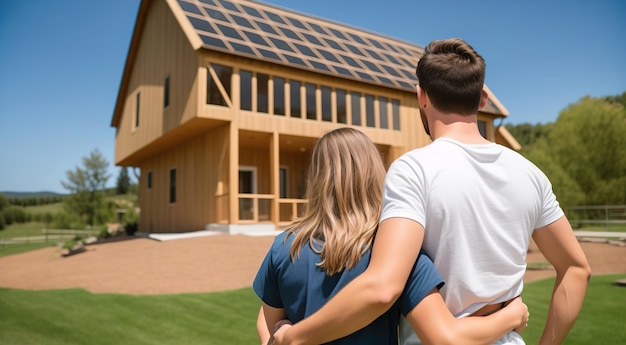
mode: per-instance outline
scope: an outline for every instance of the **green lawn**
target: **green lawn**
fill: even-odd
[[[145,296],[110,294],[92,294],[80,289],[39,291],[0,289],[0,344],[150,344],[257,344],[255,322],[259,301],[250,288],[237,290],[215,293]],[[622,344],[626,336],[624,325],[626,312],[626,288],[616,286],[613,281],[626,276],[622,275],[593,276],[581,316],[564,344]],[[545,320],[553,279],[527,284],[523,296],[531,311],[530,325],[523,335],[528,344],[536,344]]]

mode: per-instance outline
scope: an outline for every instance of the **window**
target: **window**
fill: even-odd
[[[340,123],[345,124],[347,123],[346,100],[346,91],[341,89],[336,89],[336,104],[337,122]]]
[[[486,139],[487,137],[487,123],[484,121],[478,120],[480,121],[477,121],[479,131],[482,136]]]
[[[226,106],[228,105],[226,98],[230,101],[232,68],[215,64],[211,64],[210,68],[213,70],[218,79],[216,80],[210,70],[207,73],[207,104]],[[226,94],[222,94],[218,85],[219,82]]]
[[[306,118],[309,119],[315,120],[317,118],[316,113],[316,85],[308,83],[305,84],[306,98]]]
[[[321,100],[322,120],[324,121],[328,121],[328,122],[332,121],[332,117],[331,96],[331,88],[326,86],[321,86]]]
[[[401,129],[400,122],[400,114],[399,110],[400,102],[401,101],[394,99],[391,100],[392,105],[392,109],[393,127],[394,130],[399,130]]]
[[[375,122],[374,101],[374,96],[372,95],[367,95],[366,93],[365,98],[365,105],[366,119],[366,123],[367,127],[374,127],[376,126]]]
[[[290,83],[290,111],[291,117],[301,118],[301,81],[290,80],[289,85]]]
[[[136,101],[135,122],[135,126],[133,127],[138,128],[139,126],[140,106],[140,93],[139,91],[136,95]]]
[[[170,77],[168,76],[167,75],[164,81],[164,108],[168,108],[169,104],[170,85]]]
[[[361,94],[352,92],[351,95],[351,115],[352,125],[362,126],[361,115]]]
[[[280,167],[279,172],[279,197],[282,198],[288,198],[288,168],[286,167]]]
[[[152,189],[152,171],[149,171],[147,174],[147,189],[150,190]]]
[[[273,88],[274,96],[273,94],[274,102],[274,109],[273,113],[276,115],[285,115],[285,92],[284,94],[285,80],[282,78],[274,77],[273,80],[274,87]]]
[[[379,110],[380,128],[386,129],[389,128],[388,125],[388,109],[387,111],[388,99],[385,97],[380,97],[378,98],[379,102]]]
[[[257,85],[257,112],[268,113],[268,88],[269,76],[265,74],[257,73],[256,77]]]
[[[240,109],[252,111],[252,73],[248,71],[242,70],[240,72]]]
[[[170,179],[169,198],[169,202],[171,203],[175,203],[176,201],[176,169],[174,169],[176,168],[170,169]]]

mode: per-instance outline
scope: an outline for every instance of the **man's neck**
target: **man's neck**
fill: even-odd
[[[487,140],[481,135],[476,122],[476,115],[441,114],[437,114],[431,122],[431,136],[433,141],[439,138],[444,137],[450,138],[465,144],[487,144],[492,143]]]

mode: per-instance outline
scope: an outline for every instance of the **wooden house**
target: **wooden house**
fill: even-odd
[[[235,0],[143,0],[140,5],[111,123],[116,128],[115,165],[139,168],[140,231],[149,233],[178,232],[212,229],[234,232],[246,225],[275,229],[289,223],[302,210],[306,172],[312,147],[322,134],[337,127],[354,126],[366,133],[376,144],[387,166],[404,152],[431,142],[422,127],[415,94],[415,66],[423,51],[420,46],[334,22],[254,1]],[[489,102],[479,113],[479,125],[485,138],[510,146],[517,145],[503,127],[495,128],[494,121],[507,115],[507,111],[491,92]]]

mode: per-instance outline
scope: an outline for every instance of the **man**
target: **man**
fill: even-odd
[[[350,283],[316,313],[292,327],[283,327],[275,335],[276,344],[319,344],[352,333],[382,314],[401,294],[411,268],[422,246],[431,257],[446,282],[442,292],[446,304],[455,316],[488,315],[522,292],[526,253],[532,238],[547,259],[555,268],[557,274],[547,321],[539,344],[560,344],[573,325],[580,311],[591,273],[584,254],[552,191],[550,181],[537,167],[517,153],[483,138],[477,127],[477,112],[488,100],[484,90],[485,60],[460,38],[430,42],[417,66],[417,96],[423,124],[433,143],[405,154],[392,164],[386,178],[381,222],[374,244],[370,264],[365,272]],[[511,331],[498,344],[523,344],[522,336]]]

